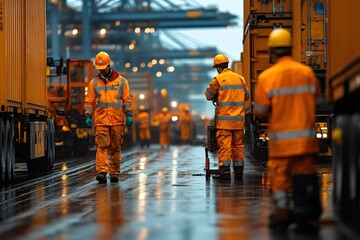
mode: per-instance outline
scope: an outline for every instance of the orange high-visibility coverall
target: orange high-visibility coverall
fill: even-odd
[[[250,94],[244,78],[240,75],[233,72],[228,68],[226,68],[211,81],[205,92],[206,99],[210,101],[216,100],[216,127],[217,131],[216,133],[217,143],[219,148],[217,153],[219,166],[230,166],[231,160],[232,160],[235,166],[244,166],[244,146],[243,142],[245,123],[245,102],[250,98]]]
[[[161,113],[158,115],[159,125],[159,133],[160,131],[159,138],[159,144],[163,146],[167,146],[170,145],[170,133],[171,135],[170,128],[171,118],[171,114],[167,113]]]
[[[150,117],[148,112],[146,111],[142,111],[140,112],[139,112],[136,118],[137,125],[138,127],[138,131],[140,142],[149,141],[151,136],[150,135]]]
[[[321,92],[319,84],[316,77],[310,68],[293,60],[290,56],[283,56],[277,60],[277,63],[260,74],[258,80],[255,92],[255,97],[254,114],[264,117],[269,117],[269,159],[267,165],[270,175],[270,182],[272,191],[277,192],[283,190],[289,190],[291,182],[291,174],[311,174],[315,173],[314,160],[319,150],[318,142],[316,136],[315,120],[316,102],[321,100]]]
[[[96,153],[96,171],[99,173],[107,173],[109,170],[111,175],[117,175],[120,173],[121,153],[121,147],[123,140],[123,133],[125,118],[125,114],[132,114],[130,92],[130,88],[127,79],[121,76],[112,68],[112,74],[110,78],[106,80],[102,79],[99,71],[97,77],[91,80],[88,87],[88,93],[85,99],[85,114],[94,114],[95,138],[95,143],[97,148]],[[110,146],[110,167],[109,169],[108,156],[108,150]]]
[[[193,115],[188,111],[182,111],[179,116],[179,120],[180,136],[181,142],[185,143],[189,143],[191,139],[193,130],[193,124],[194,126],[193,119]]]

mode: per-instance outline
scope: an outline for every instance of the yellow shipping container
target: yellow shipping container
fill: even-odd
[[[0,97],[0,112],[13,112],[16,108],[18,113],[22,109],[27,113],[37,113],[41,115],[45,115],[46,105],[46,12],[46,0],[0,0]]]
[[[360,37],[360,21],[358,15],[357,15],[360,8],[360,1],[356,0],[348,0],[346,1],[330,1],[328,8],[328,56],[328,64],[327,75],[330,93],[328,96],[329,100],[334,101],[341,99],[347,93],[351,93],[360,88]]]

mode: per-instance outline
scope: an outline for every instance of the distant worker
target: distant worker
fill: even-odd
[[[95,62],[96,67],[99,71],[96,77],[90,81],[87,94],[85,100],[86,127],[92,128],[94,120],[95,132],[96,156],[96,172],[97,170],[96,180],[100,183],[106,183],[108,170],[110,173],[110,182],[118,182],[119,179],[121,159],[121,147],[123,140],[124,125],[125,123],[128,127],[132,125],[132,113],[129,82],[124,77],[120,76],[116,70],[110,66],[111,61],[109,55],[105,52],[100,52],[96,55]],[[107,159],[110,152],[110,163]],[[92,115],[94,116],[93,122]]]
[[[245,103],[250,97],[250,93],[243,77],[242,76],[231,71],[228,67],[229,61],[226,55],[222,54],[219,54],[214,57],[213,68],[217,69],[218,75],[213,78],[205,92],[206,99],[216,103],[215,126],[217,130],[216,133],[216,139],[218,147],[217,155],[218,159],[218,166],[219,174],[212,177],[216,179],[231,179],[231,168],[230,170],[231,160],[233,163],[234,177],[237,179],[242,179],[244,166],[244,146],[243,142],[245,125]]]
[[[137,125],[139,139],[141,148],[144,148],[145,145],[148,149],[150,146],[150,141],[151,137],[150,132],[150,116],[148,112],[146,110],[143,104],[139,108],[139,112],[136,117],[136,121]]]
[[[189,106],[185,106],[184,110],[180,113],[179,119],[180,137],[181,143],[185,144],[189,144],[190,143],[193,136],[193,130],[194,124],[193,119],[193,115],[191,114]]]
[[[168,111],[168,109],[167,107],[163,107],[162,110],[162,114],[161,112],[158,116],[159,124],[159,143],[161,147],[161,149],[166,148],[168,148],[170,144],[170,137],[171,131],[170,127],[171,121],[171,116]]]
[[[268,45],[270,52],[270,58],[275,59],[276,63],[271,67],[261,73],[258,78],[258,82],[255,91],[255,97],[254,114],[263,117],[269,117],[269,159],[267,163],[269,175],[272,205],[272,210],[269,216],[269,228],[278,231],[285,231],[293,218],[298,229],[311,229],[310,221],[319,219],[322,211],[319,195],[319,184],[314,165],[319,149],[316,134],[315,121],[316,102],[321,99],[321,93],[318,81],[312,70],[308,67],[292,59],[292,42],[290,32],[283,28],[279,28],[272,31],[268,39]],[[292,203],[288,196],[292,196]],[[289,194],[292,186],[292,195]],[[292,212],[289,206],[293,206]]]

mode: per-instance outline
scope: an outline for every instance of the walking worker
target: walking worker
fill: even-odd
[[[136,120],[138,131],[140,143],[141,148],[142,148],[146,145],[147,148],[151,147],[150,146],[150,141],[151,137],[150,130],[150,116],[148,112],[146,110],[144,105],[141,105],[139,108],[139,112],[136,117]]]
[[[170,136],[171,132],[170,131],[171,115],[169,114],[168,109],[167,107],[163,107],[162,110],[162,112],[158,115],[159,125],[159,143],[162,149],[163,148],[168,148],[170,144]]]
[[[187,105],[186,105],[179,115],[179,122],[178,122],[180,130],[180,139],[182,144],[190,144],[191,140],[193,136],[194,123],[193,118],[194,118],[190,111],[190,107]]]
[[[96,77],[90,81],[88,88],[88,92],[85,99],[85,103],[86,127],[92,128],[94,121],[95,131],[96,157],[96,172],[97,170],[96,180],[100,183],[107,183],[107,173],[110,172],[110,182],[118,182],[120,173],[121,153],[121,147],[123,140],[125,123],[129,128],[132,124],[132,113],[129,82],[124,77],[120,76],[116,70],[110,66],[111,61],[109,55],[105,52],[100,52],[96,55],[95,62],[96,67],[99,71]],[[108,154],[110,151],[110,161],[108,161]],[[94,117],[92,120],[92,114]]]
[[[309,67],[295,61],[292,57],[292,42],[290,32],[283,28],[279,28],[272,31],[268,39],[268,45],[271,57],[277,60],[275,64],[260,74],[258,80],[255,91],[255,97],[254,114],[263,117],[269,117],[269,158],[267,165],[270,177],[270,184],[272,204],[272,210],[269,216],[269,227],[274,230],[286,230],[290,223],[290,215],[298,228],[307,228],[312,220],[318,220],[322,212],[319,196],[319,185],[314,165],[319,149],[316,136],[315,119],[316,103],[321,100],[321,91],[317,78]],[[293,203],[289,200],[291,185]],[[293,205],[292,212],[289,208]]]
[[[216,103],[216,114],[215,118],[217,144],[219,148],[217,154],[219,175],[212,177],[216,179],[231,179],[231,168],[230,170],[231,160],[233,163],[234,177],[237,179],[241,179],[243,174],[244,164],[244,146],[243,141],[245,125],[245,102],[250,98],[250,94],[244,78],[240,75],[235,73],[228,68],[229,61],[226,55],[222,54],[218,54],[214,58],[213,68],[217,69],[218,75],[213,78],[205,92],[205,96],[207,100],[212,101]]]

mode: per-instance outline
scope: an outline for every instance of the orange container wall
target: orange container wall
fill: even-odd
[[[26,41],[26,54],[25,58],[26,64],[25,74],[26,78],[26,94],[24,99],[27,104],[27,108],[31,111],[34,109],[43,109],[47,105],[46,92],[47,94],[46,79],[46,50],[47,52],[46,43],[46,0],[30,0],[32,1],[25,0],[26,6],[25,13],[26,19],[25,23]]]
[[[37,110],[45,111],[46,107],[46,30],[45,26],[46,22],[45,16],[46,10],[46,0],[0,0],[0,53],[0,111],[12,111],[16,107],[20,112],[23,107],[29,112]]]
[[[249,16],[244,27],[244,74],[246,78],[250,78],[252,89],[256,83],[259,74],[265,69],[271,65],[270,63],[267,45],[267,40],[269,35],[273,28],[281,26],[292,32],[293,38],[293,55],[295,59],[317,70],[326,70],[326,34],[325,18],[323,12],[326,12],[325,0],[312,1],[308,0],[303,1],[299,0],[273,1],[258,0],[256,1],[244,1],[244,11],[251,11],[249,12],[244,12],[244,16]],[[246,61],[250,61],[250,66],[247,65]],[[279,9],[284,9],[282,15]]]
[[[360,7],[360,1],[356,0],[346,0],[342,1],[328,1],[328,62],[327,77],[330,83],[331,95],[328,95],[329,100],[336,100],[342,97],[346,91],[351,92],[356,88],[360,87],[358,83],[356,85],[356,76],[359,76],[360,70],[360,22],[358,14]],[[349,80],[348,89],[344,89],[343,83]]]
[[[25,39],[24,32],[24,13],[25,5],[21,4],[25,0],[0,0],[1,28],[0,31],[0,102],[0,110],[1,112],[10,110],[9,107],[17,107],[21,108],[23,83],[23,74],[24,76],[23,67],[25,62],[24,59],[25,54],[24,51],[24,44]]]

